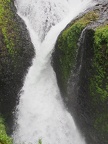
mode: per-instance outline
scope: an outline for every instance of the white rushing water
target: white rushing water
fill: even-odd
[[[59,34],[70,20],[76,16],[91,4],[91,0],[82,0],[84,1],[78,0],[16,0],[15,3],[19,16],[24,20],[26,24],[30,34],[32,42],[34,45],[36,53],[36,57],[34,58],[33,63],[25,79],[24,84],[22,90],[23,91],[20,96],[19,105],[17,106],[16,119],[16,127],[13,136],[14,144],[38,144],[38,140],[42,138],[42,144],[86,144],[84,139],[79,132],[76,126],[72,117],[66,109],[63,103],[59,90],[57,83],[55,74],[52,67],[50,63],[50,59],[53,48],[57,38]]]

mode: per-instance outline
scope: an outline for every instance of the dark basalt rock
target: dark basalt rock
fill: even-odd
[[[87,144],[108,144],[108,115],[107,117],[108,111],[108,92],[107,88],[108,82],[108,66],[107,62],[108,58],[108,52],[107,54],[108,46],[107,38],[108,32],[108,1],[100,1],[98,0],[96,5],[85,12],[72,21],[61,33],[59,37],[55,46],[55,49],[52,55],[52,64],[56,74],[61,93],[67,108],[71,114],[72,114],[79,129],[86,139]],[[85,18],[90,19],[92,15],[91,22],[84,26],[86,20]],[[82,23],[82,16],[90,12],[92,14],[87,14]],[[93,18],[95,15],[93,13],[98,13],[98,18]],[[70,53],[73,53],[73,55],[70,56]],[[71,43],[74,42],[74,44]]]
[[[5,6],[7,6],[7,9],[10,16],[8,20],[8,13],[7,15],[7,19],[8,23],[6,25],[6,30],[9,29],[12,31],[8,30],[7,34],[3,33],[3,27],[5,30],[5,26],[3,25],[1,25],[0,30],[0,112],[1,114],[5,119],[7,125],[7,129],[8,133],[11,133],[13,122],[12,123],[15,107],[18,103],[19,97],[19,93],[21,88],[23,84],[24,78],[26,74],[28,69],[31,65],[32,63],[32,59],[34,56],[35,55],[34,48],[31,42],[28,31],[27,32],[26,26],[23,21],[16,13],[16,9],[14,6],[13,0],[11,3],[10,1],[10,3],[5,0],[0,0],[2,5],[4,1],[5,2]],[[8,48],[8,44],[6,42],[6,36],[9,42],[10,40],[11,35],[13,41],[12,45],[15,45],[13,46],[9,46]],[[11,25],[15,25],[13,27],[11,30]],[[5,19],[4,17],[3,21]]]

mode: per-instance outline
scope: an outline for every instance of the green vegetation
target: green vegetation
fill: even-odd
[[[0,117],[0,144],[13,144],[12,140],[13,139],[9,137],[6,133],[5,123],[3,119],[3,118]],[[42,140],[40,139],[39,138],[38,144],[42,144]]]
[[[16,39],[14,30],[16,29],[16,25],[15,25],[13,13],[10,6],[10,0],[0,0],[0,49],[1,53],[0,54],[0,58],[1,58],[5,55],[6,57],[6,53],[10,53],[8,54],[13,55],[14,52],[15,40]],[[0,116],[0,144],[12,144],[12,140],[11,138],[7,136],[5,126],[4,121]],[[1,70],[0,68],[0,73],[1,71]],[[3,75],[2,72],[1,75]],[[1,64],[0,67],[1,68]],[[2,61],[1,62],[2,64]]]
[[[102,134],[103,132],[103,137],[105,133],[108,134],[108,113],[101,113],[103,114],[98,114],[98,115],[95,121],[95,126],[94,124],[95,127],[99,132],[100,133]]]
[[[40,138],[38,144],[42,144],[42,140]]]
[[[5,45],[4,49],[7,48],[7,49],[9,53],[9,54],[13,55],[15,53],[14,46],[15,48],[15,43],[16,43],[18,39],[18,35],[16,35],[16,33],[18,30],[17,31],[17,27],[14,17],[14,15],[11,8],[10,4],[10,0],[0,0],[0,27],[3,37],[4,37],[4,41]]]
[[[107,100],[108,100],[108,25],[104,26],[102,26],[97,28],[95,32],[95,35],[94,40],[95,38],[94,47],[94,59],[93,64],[95,71],[95,75],[93,76],[93,80],[91,82],[91,86],[92,96],[95,96],[97,91],[97,97],[95,97],[97,102],[99,101],[104,102]]]
[[[108,143],[108,24],[100,26],[98,26],[94,31],[94,40],[93,44],[94,51],[92,63],[91,62],[92,67],[92,71],[90,68],[90,73],[93,75],[88,79],[90,80],[89,87],[90,100],[91,100],[89,104],[91,108],[89,111],[91,114],[92,123],[95,130],[98,135],[100,140],[104,143]],[[75,64],[76,60],[76,55],[78,50],[78,46],[77,43],[83,29],[88,25],[99,18],[99,12],[97,11],[93,11],[86,14],[79,19],[76,20],[69,25],[61,34],[58,39],[57,44],[57,49],[59,49],[59,61],[60,69],[62,80],[64,84],[64,88],[66,88],[66,84],[69,78],[71,70],[74,69]]]
[[[108,135],[108,108],[107,104],[108,100],[108,25],[104,25],[97,28],[96,29],[94,39],[94,51],[93,66],[94,72],[92,78],[90,80],[90,91],[92,98],[92,104],[94,108],[95,115],[94,124],[95,127],[102,136],[103,138]]]
[[[6,132],[5,124],[4,120],[0,115],[0,144],[13,144],[12,138],[9,137]],[[42,144],[42,139],[39,139],[38,144]]]
[[[8,135],[7,137],[6,130],[4,125],[4,121],[1,117],[0,119],[0,144],[12,144],[12,140]]]
[[[94,38],[94,52],[92,64],[93,68],[93,74],[91,78],[90,79],[90,85],[89,85],[91,100],[92,114],[94,127],[104,140],[103,141],[107,139],[108,135],[108,25],[104,25],[97,28],[96,27]],[[68,79],[70,75],[71,70],[74,68],[76,60],[76,55],[78,50],[78,46],[77,43],[83,29],[88,25],[99,18],[99,11],[91,11],[81,17],[77,19],[68,26],[61,34],[58,39],[57,43],[57,47],[60,51],[59,60],[60,66],[60,70],[62,78],[64,85],[66,84]],[[15,16],[10,6],[11,0],[0,0],[0,37],[2,34],[3,38],[3,44],[1,49],[2,49],[7,53],[13,57],[18,51],[18,47],[20,47],[18,44],[19,40],[21,43],[21,39],[19,35],[19,27],[15,21]],[[0,120],[0,144],[12,144],[12,140],[11,138],[7,136],[5,128],[3,119],[1,117]],[[42,140],[40,139],[38,143],[38,144],[42,144]],[[20,48],[20,52],[22,53],[22,51]],[[18,65],[16,64],[15,68]],[[2,53],[1,52],[0,57]],[[18,45],[17,47],[15,46]]]
[[[70,74],[71,70],[74,66],[75,65],[76,53],[78,49],[78,44],[77,46],[78,40],[83,29],[89,24],[94,21],[98,19],[99,16],[98,11],[91,11],[93,12],[89,12],[83,16],[79,19],[75,21],[63,31],[61,35],[59,36],[57,44],[58,49],[60,49],[61,53],[59,60],[60,62],[60,69],[62,70],[60,70],[62,74],[62,79],[64,82],[62,83],[66,84]]]

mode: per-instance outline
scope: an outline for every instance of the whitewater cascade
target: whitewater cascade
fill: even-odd
[[[16,128],[13,134],[14,144],[38,144],[38,140],[41,139],[43,144],[86,144],[84,139],[79,132],[76,126],[72,117],[66,109],[63,103],[59,90],[56,79],[55,73],[51,65],[51,59],[50,61],[52,51],[57,38],[59,34],[68,23],[76,16],[91,4],[91,0],[82,0],[84,1],[78,0],[16,0],[15,3],[17,10],[18,15],[24,20],[30,35],[33,44],[36,52],[36,56],[33,60],[33,65],[31,66],[25,79],[21,94],[20,95],[19,104],[16,109],[16,119],[15,123]]]

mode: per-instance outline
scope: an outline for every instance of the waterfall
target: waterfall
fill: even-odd
[[[77,4],[75,0],[16,0],[15,3],[17,10],[18,15],[23,19],[26,25],[36,52],[36,56],[33,60],[33,64],[30,68],[24,82],[23,88],[22,88],[19,101],[19,105],[17,106],[16,111],[15,129],[13,134],[14,144],[38,144],[38,140],[41,139],[43,144],[85,144],[85,141],[83,137],[79,132],[72,117],[65,107],[63,103],[57,83],[55,73],[50,63],[51,62],[50,58],[56,41],[59,34],[63,29],[72,19],[89,6],[91,5],[91,0],[77,0]]]

